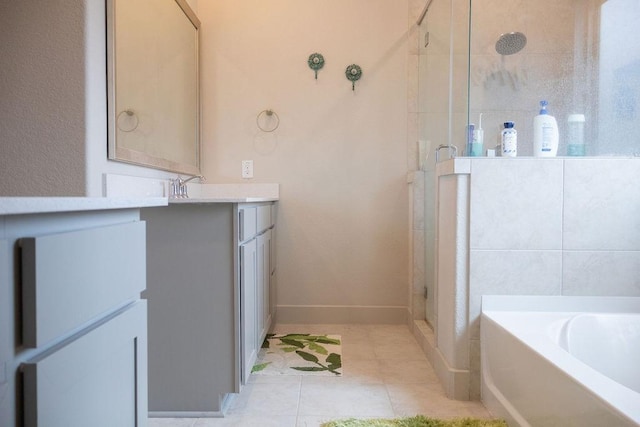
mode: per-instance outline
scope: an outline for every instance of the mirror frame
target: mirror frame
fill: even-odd
[[[125,0],[107,0],[106,4],[107,24],[107,97],[108,153],[108,159],[182,174],[199,175],[201,163],[201,111],[200,88],[200,65],[199,61],[200,41],[200,21],[196,15],[185,0],[174,0],[194,28],[196,54],[194,67],[196,72],[196,109],[197,113],[196,122],[196,165],[189,164],[148,154],[118,145],[116,130],[117,113],[116,108],[117,86],[115,44],[115,12],[116,2]]]

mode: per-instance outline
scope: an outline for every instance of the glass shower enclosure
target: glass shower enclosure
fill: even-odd
[[[436,150],[440,145],[457,147],[457,156],[466,156],[470,124],[478,126],[481,113],[484,133],[483,154],[499,145],[504,122],[513,121],[518,132],[518,156],[533,156],[533,117],[538,114],[540,101],[547,100],[549,113],[557,119],[560,136],[558,156],[581,154],[589,156],[640,156],[640,38],[635,30],[640,20],[640,0],[433,0],[420,27],[419,76],[419,139],[426,152],[425,170],[426,292],[426,320],[433,326],[436,318],[435,260]],[[569,149],[568,138],[570,122],[577,117],[584,120],[585,153]],[[439,159],[446,159],[453,151],[441,149]],[[506,37],[512,33],[519,33],[518,37]]]

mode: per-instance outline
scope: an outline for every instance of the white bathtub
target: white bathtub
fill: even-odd
[[[539,297],[517,296],[485,296],[482,300],[481,339],[482,401],[494,415],[505,418],[510,426],[592,426],[596,427],[640,426],[640,298],[614,297]]]

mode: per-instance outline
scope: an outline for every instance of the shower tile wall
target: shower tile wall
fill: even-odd
[[[532,152],[532,122],[539,109],[539,100],[548,100],[551,113],[558,119],[560,130],[563,135],[567,115],[575,111],[574,82],[574,35],[575,5],[573,1],[542,0],[538,1],[512,0],[506,2],[498,0],[472,0],[471,12],[470,65],[469,88],[470,92],[469,121],[477,125],[479,113],[483,113],[483,127],[485,131],[485,149],[497,145],[504,121],[514,121],[518,134],[518,155],[531,156]],[[502,33],[521,32],[527,36],[527,43],[523,50],[513,55],[501,56],[495,51],[495,44]],[[562,144],[558,153],[566,154],[566,148]],[[464,127],[465,122],[458,122],[457,127]]]
[[[425,259],[425,228],[424,217],[425,195],[425,174],[421,171],[417,171],[413,173],[413,180],[411,190],[413,197],[413,207],[411,210],[412,217],[410,222],[412,225],[412,243],[413,254],[411,262],[412,281],[411,294],[412,298],[411,307],[412,316],[409,320],[409,327],[413,329],[413,320],[425,320],[425,303],[424,292],[426,268]]]
[[[410,246],[409,250],[410,258],[410,275],[408,308],[409,306],[408,326],[413,329],[413,320],[425,320],[425,305],[424,292],[426,268],[425,260],[425,174],[420,169],[420,164],[418,144],[419,136],[419,110],[420,101],[419,96],[420,68],[420,28],[415,25],[425,4],[423,0],[408,0],[408,72],[407,105],[408,116],[407,129],[407,163],[410,204],[410,230]]]
[[[609,159],[485,159],[471,160],[470,189],[469,299],[469,349],[477,348],[480,337],[480,304],[482,295],[553,295],[640,296],[640,188],[636,185],[640,180],[640,159],[631,158]],[[477,357],[472,351],[470,355],[471,376],[470,398],[479,399],[479,382],[480,372]]]

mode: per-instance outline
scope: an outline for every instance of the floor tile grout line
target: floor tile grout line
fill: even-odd
[[[299,424],[300,412],[300,404],[302,392],[303,380],[302,375],[300,375],[298,394],[298,396],[296,406],[296,426],[300,425]]]

